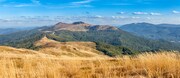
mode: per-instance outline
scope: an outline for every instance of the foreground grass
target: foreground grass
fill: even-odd
[[[180,55],[176,53],[170,53],[164,52],[166,53],[161,53],[153,54],[149,53],[147,54],[143,54],[133,57],[125,56],[117,58],[56,58],[36,57],[29,56],[24,57],[14,58],[0,56],[0,78],[119,78],[123,77],[128,78],[130,77],[135,78],[145,77],[152,78],[179,78],[180,76]]]

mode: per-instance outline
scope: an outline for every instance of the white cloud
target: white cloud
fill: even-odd
[[[95,15],[95,17],[100,18],[104,17],[100,15]]]
[[[153,19],[150,17],[146,17],[148,20]]]
[[[161,13],[157,13],[151,12],[150,15],[158,16],[159,15],[163,15]]]
[[[67,6],[65,7],[72,7],[70,8],[81,7],[94,7],[88,3],[90,3],[94,0],[81,0],[83,1],[72,2]]]
[[[33,4],[40,5],[41,4],[39,0],[31,0]]]
[[[33,6],[37,6],[33,4],[17,4],[12,7],[26,7]]]
[[[133,19],[139,19],[141,17],[133,17],[135,16],[131,17]]]
[[[97,18],[105,18],[103,16],[99,15],[93,15],[91,16],[79,16],[76,18],[84,18],[91,19],[94,18],[92,19]]]
[[[5,4],[1,4],[0,6],[3,7],[29,7],[42,5],[40,3],[40,1],[36,0],[29,0],[32,2],[28,3],[18,3],[10,2]],[[0,2],[1,2],[6,0],[0,0]]]
[[[108,5],[121,6],[126,6],[133,5],[135,4],[125,3],[118,3],[114,4],[106,4]]]
[[[94,0],[82,0],[84,1],[72,2],[72,4],[77,5],[85,4],[90,3]]]
[[[121,16],[112,16],[113,19],[123,19],[127,17]]]
[[[125,14],[125,12],[117,12],[117,14]]]
[[[3,4],[5,5],[0,5],[2,7],[14,7],[18,8],[23,7],[32,7],[37,6],[39,5],[31,4]]]
[[[180,11],[177,11],[176,10],[172,11],[174,14],[180,14]]]
[[[147,15],[149,13],[145,12],[133,12],[134,15]]]

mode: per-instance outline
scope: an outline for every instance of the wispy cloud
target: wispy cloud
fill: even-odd
[[[148,15],[148,13],[146,12],[134,12],[131,14],[138,15]]]
[[[67,7],[93,7],[93,6],[89,4],[95,0],[83,0],[81,1],[71,2],[69,6]]]
[[[28,7],[32,6],[36,6],[38,5],[30,4],[15,4],[17,5],[13,5],[13,7]]]
[[[33,4],[40,5],[41,5],[40,1],[38,0],[31,0]]]
[[[115,3],[111,4],[106,4],[109,5],[120,6],[124,6],[133,5],[135,4],[127,3]]]
[[[146,19],[151,20],[153,18],[149,17],[146,17]]]
[[[125,14],[125,12],[117,12],[117,14]]]
[[[113,19],[123,19],[127,17],[124,16],[112,16]]]
[[[130,18],[134,19],[140,19],[140,17],[138,17],[133,16],[133,17]]]
[[[42,5],[41,4],[39,0],[28,0],[31,1],[27,3],[25,2],[20,2],[22,3],[7,1],[9,2],[5,2],[8,0],[0,0],[0,2],[4,2],[6,3],[1,3],[0,7],[1,6],[2,7],[29,7]]]
[[[84,1],[72,2],[72,4],[78,5],[90,3],[94,0],[82,0]]]
[[[177,11],[176,10],[172,11],[174,14],[180,14],[180,11]]]
[[[151,12],[150,15],[156,16],[163,15],[160,13]]]
[[[147,15],[158,16],[163,14],[156,12],[149,12],[151,13],[147,12],[134,12],[131,14],[136,15]]]

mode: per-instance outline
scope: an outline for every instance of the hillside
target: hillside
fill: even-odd
[[[20,29],[10,28],[6,28],[4,29],[0,29],[0,35],[8,34],[16,32],[21,31]]]
[[[86,58],[80,57],[81,58],[73,57],[53,57],[46,55],[47,56],[42,56],[34,54],[29,55],[29,53],[25,54],[21,52],[17,54],[19,55],[12,56],[11,54],[4,55],[0,55],[0,78],[93,78],[91,77],[98,78],[106,77],[109,78],[178,78],[180,75],[179,71],[180,69],[180,57],[179,53],[170,52],[154,53],[147,53],[134,56],[136,57],[127,56],[112,58],[108,58],[100,57],[92,58],[84,57]],[[0,47],[0,51],[2,48],[6,53],[6,49]],[[17,51],[15,50],[13,49],[13,51]]]
[[[94,77],[99,78],[103,77],[114,78],[119,77],[126,78],[154,78],[158,77],[167,78],[171,77],[178,78],[180,75],[179,71],[180,69],[180,54],[176,52],[173,51],[169,52],[149,53],[145,53],[137,55],[133,57],[128,55],[129,56],[123,56],[114,58],[102,55],[103,54],[96,54],[96,52],[92,52],[88,49],[94,47],[94,43],[90,42],[66,42],[68,43],[59,42],[52,40],[46,38],[48,37],[43,37],[42,39],[36,42],[37,47],[38,46],[43,46],[41,47],[43,48],[38,51],[31,50],[25,49],[20,49],[4,46],[0,46],[0,78],[22,78],[20,77],[31,78],[35,77],[40,78],[60,78],[58,77],[67,78],[71,77],[74,78],[79,78],[81,77],[86,78],[90,78]],[[58,55],[52,52],[61,52],[59,51],[65,52],[66,49],[59,48],[58,46],[62,47],[60,46],[74,47],[72,48],[79,47],[74,45],[74,43],[81,46],[82,47],[87,47],[87,50],[82,52],[83,51],[79,52],[85,55],[79,55],[75,53],[65,54],[57,53],[60,54],[62,55]],[[92,56],[87,56],[86,54],[90,54],[94,55]],[[48,48],[49,47],[48,51],[44,48]],[[73,50],[71,51],[68,50],[68,52],[73,52]],[[53,49],[55,47],[58,49]],[[87,53],[86,51],[90,52]]]
[[[0,28],[0,35],[5,35],[13,33],[22,31],[29,30],[33,29],[35,27],[25,27],[23,28]]]
[[[152,39],[161,39],[173,42],[179,42],[180,40],[180,25],[166,24],[160,24],[154,25],[156,24],[142,23],[131,23],[133,24],[129,24],[121,26],[120,28],[128,32],[131,32],[132,34],[136,34],[135,35],[144,37]]]
[[[95,56],[91,53],[104,53],[105,55],[112,56],[126,55],[130,55],[135,54],[140,52],[149,51],[170,50],[180,50],[180,46],[167,41],[161,40],[153,40],[140,37],[134,35],[122,30],[112,26],[104,25],[93,25],[82,22],[75,22],[70,24],[61,22],[52,26],[46,27],[41,27],[30,30],[18,32],[6,35],[4,35],[0,36],[0,45],[4,46],[10,46],[18,48],[23,48],[37,50],[48,50],[48,49],[50,47],[55,50],[54,51],[50,51],[56,55],[61,55],[61,54],[70,52],[69,54],[73,56],[80,55],[80,54],[84,55],[84,53],[91,56]],[[41,40],[45,36],[46,36],[45,41],[47,42],[43,43]],[[49,43],[48,44],[49,47],[47,49],[45,44]],[[40,41],[38,45],[41,44],[40,46],[34,45]],[[91,52],[89,54],[85,52],[87,50]],[[68,50],[63,52],[61,50],[63,49]],[[54,52],[58,50],[61,52]],[[63,46],[64,47],[60,47],[58,46]],[[89,45],[90,46],[85,46],[85,45]],[[77,54],[72,54],[72,53],[76,53]],[[85,29],[86,31],[83,30]],[[52,40],[47,40],[50,39]]]
[[[43,37],[43,38],[35,43],[35,45],[41,47],[38,51],[43,52],[43,53],[57,56],[62,57],[62,56],[77,57],[105,57],[105,55],[101,52],[97,50],[96,49],[96,44],[92,42],[59,42],[52,40],[48,39],[47,37]]]
[[[63,42],[72,41],[90,41],[98,43],[108,44],[110,46],[117,46],[122,49],[117,53],[122,54],[123,53],[122,48],[124,47],[128,48],[132,50],[141,51],[156,50],[160,49],[169,50],[179,50],[178,46],[175,45],[169,42],[161,40],[152,40],[136,36],[122,30],[115,27],[112,29],[108,30],[100,30],[96,29],[87,31],[86,32],[82,31],[75,31],[63,30],[55,31],[51,30],[48,27],[46,30],[41,30],[44,32],[48,30],[49,29],[49,30],[51,33],[48,32],[48,38],[50,38],[54,40]],[[117,52],[115,52],[116,55]],[[115,31],[114,29],[115,28]],[[120,46],[122,47],[119,47]]]
[[[97,50],[96,49],[96,44],[92,42],[59,42],[52,40],[48,39],[47,37],[43,37],[43,38],[35,43],[35,45],[40,47],[42,47],[37,50],[32,50],[19,48],[19,49],[6,46],[0,46],[0,57],[4,57],[4,56],[8,58],[11,57],[9,58],[14,58],[31,57],[36,57],[34,58],[40,57],[57,58],[61,57],[61,58],[65,57],[69,58],[78,57],[94,57],[92,58],[97,57],[109,57],[105,55],[101,52]]]
[[[26,49],[19,49],[11,47],[5,46],[0,46],[0,57],[9,58],[14,58],[12,59],[19,58],[25,58],[29,57],[34,58],[39,58],[44,57],[51,58],[55,58],[53,55],[49,54],[50,55],[41,52],[39,51],[32,50]]]

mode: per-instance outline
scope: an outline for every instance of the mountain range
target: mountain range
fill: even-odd
[[[47,32],[50,31],[58,31],[62,30],[75,31],[88,31],[97,30],[95,31],[102,30],[117,30],[119,29],[113,26],[105,25],[93,25],[85,23],[80,21],[81,22],[75,22],[71,24],[65,23],[60,22],[51,27],[50,26],[47,30]],[[42,30],[46,32],[45,30],[47,29]]]
[[[17,32],[26,30],[30,30],[34,28],[35,27],[25,27],[23,28],[0,28],[0,35],[5,35]]]
[[[135,35],[151,39],[156,39],[154,40],[162,39],[168,41],[178,43],[176,42],[180,42],[180,25],[168,24],[158,24],[142,23],[133,23],[131,24],[127,24],[120,27],[122,29],[125,31],[129,32]]]
[[[180,51],[180,47],[178,44],[174,44],[171,42],[164,40],[155,40],[137,36],[116,27],[107,25],[94,25],[86,23],[79,21],[81,22],[68,23],[64,23],[60,22],[52,26],[48,26],[36,28],[29,30],[21,31],[0,36],[0,45],[5,46],[10,46],[18,48],[22,48],[38,50],[48,49],[44,47],[56,47],[52,49],[57,49],[57,47],[59,51],[66,52],[70,51],[75,52],[75,51],[84,52],[89,49],[88,47],[84,45],[92,45],[93,48],[92,48],[88,50],[90,51],[102,53],[109,56],[116,56],[124,54],[134,54],[142,52],[164,50],[176,50]],[[69,47],[69,50],[67,47],[71,45],[69,44],[74,45],[78,44],[83,46],[82,47],[86,47],[87,49],[82,49],[78,45],[75,47]],[[37,46],[37,41],[45,41],[46,44],[41,45]],[[66,49],[60,47],[65,45]],[[49,49],[48,52],[54,52]],[[49,40],[53,42],[49,43],[48,42]],[[58,44],[56,43],[59,42]],[[81,50],[77,50],[80,49],[81,49]]]
[[[4,29],[0,29],[0,35],[8,34],[16,32],[21,31],[20,29],[11,28],[8,28]]]

